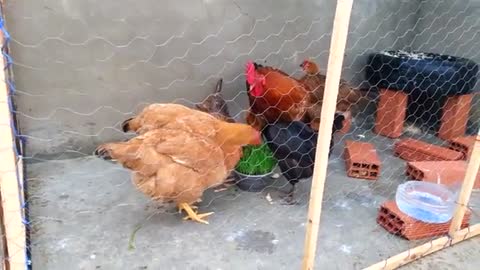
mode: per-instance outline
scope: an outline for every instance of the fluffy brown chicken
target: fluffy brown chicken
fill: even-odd
[[[128,141],[103,144],[96,149],[95,154],[101,158],[115,160],[125,167],[133,171],[133,181],[138,189],[155,200],[163,202],[175,202],[180,210],[185,210],[188,219],[208,224],[204,218],[212,213],[199,214],[193,210],[192,204],[200,199],[205,189],[222,184],[239,160],[241,155],[232,150],[248,144],[261,144],[260,133],[248,125],[224,122],[205,113],[175,104],[153,104],[144,109],[138,116],[124,122],[123,127],[125,131],[135,131],[142,134]]]
[[[304,86],[295,79],[290,77],[284,72],[272,67],[264,66],[252,62],[248,62],[246,68],[246,81],[247,89],[250,105],[250,109],[247,116],[247,123],[260,130],[267,123],[274,123],[278,121],[298,121],[303,119],[306,111],[307,91]]]
[[[124,132],[132,131],[138,134],[142,134],[148,131],[160,128],[177,129],[186,131],[213,139],[217,142],[225,153],[227,167],[230,171],[235,167],[241,157],[241,151],[239,151],[242,145],[221,143],[230,136],[237,136],[236,134],[228,135],[228,128],[242,127],[246,130],[245,136],[250,137],[251,134],[256,132],[253,129],[247,130],[247,126],[238,124],[226,125],[226,123],[207,113],[189,108],[185,106],[177,104],[162,104],[158,103],[149,105],[139,114],[136,117],[128,119],[122,123],[122,128]]]
[[[309,92],[309,104],[306,115],[310,119],[312,128],[318,130],[319,118],[323,102],[323,97],[325,89],[326,76],[320,73],[317,65],[312,60],[306,60],[300,65],[306,74],[299,80]],[[359,101],[362,96],[359,91],[350,86],[345,80],[340,80],[339,91],[337,101],[336,110],[343,113],[351,111],[353,105]]]

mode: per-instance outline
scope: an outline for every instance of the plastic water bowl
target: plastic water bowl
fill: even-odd
[[[444,223],[449,221],[453,215],[455,204],[455,194],[444,185],[440,184],[418,181],[409,181],[398,186],[396,194],[396,202],[399,209],[407,215],[415,219],[428,223]]]

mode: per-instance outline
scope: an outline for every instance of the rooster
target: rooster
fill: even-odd
[[[204,218],[212,213],[197,214],[192,205],[200,199],[205,189],[222,184],[240,159],[241,154],[236,151],[239,147],[249,144],[256,145],[261,144],[261,134],[249,125],[225,122],[205,113],[176,104],[153,104],[144,109],[139,115],[124,122],[122,126],[125,131],[134,131],[141,134],[125,142],[106,143],[99,146],[95,151],[95,155],[106,160],[114,160],[133,171],[133,181],[137,188],[152,199],[164,202],[175,202],[180,210],[185,210],[187,218],[198,222],[208,224]]]
[[[291,184],[291,188],[287,193],[285,200],[287,204],[292,204],[296,203],[294,197],[295,185],[302,179],[312,177],[315,158],[317,137],[317,133],[305,123],[297,121],[289,123],[281,122],[274,124],[267,125],[262,132],[267,144],[274,154],[274,157],[278,160],[278,164],[284,176]],[[344,116],[340,114],[335,114],[329,150],[329,156],[333,147],[333,137],[334,133],[343,127]]]
[[[284,72],[272,67],[263,66],[253,62],[248,62],[246,66],[246,83],[250,106],[250,109],[247,116],[247,123],[260,130],[268,123],[274,123],[277,121],[299,121],[303,120],[306,111],[307,97],[308,93],[304,86],[295,79],[290,77]]]

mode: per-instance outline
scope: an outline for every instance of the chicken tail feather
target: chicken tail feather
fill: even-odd
[[[264,66],[255,62],[253,62],[255,69],[256,69],[264,67]]]
[[[129,123],[132,119],[133,121],[133,118],[130,118],[126,120],[122,123],[122,128],[123,132],[126,132],[130,131]]]
[[[219,79],[216,85],[215,92],[213,93],[220,93],[222,91],[223,83],[223,79],[221,79],[223,78]]]

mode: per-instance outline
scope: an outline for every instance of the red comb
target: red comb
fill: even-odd
[[[246,76],[246,80],[249,84],[253,84],[255,81],[255,75],[256,75],[255,71],[255,67],[253,62],[252,61],[248,61],[246,65],[245,76]]]

